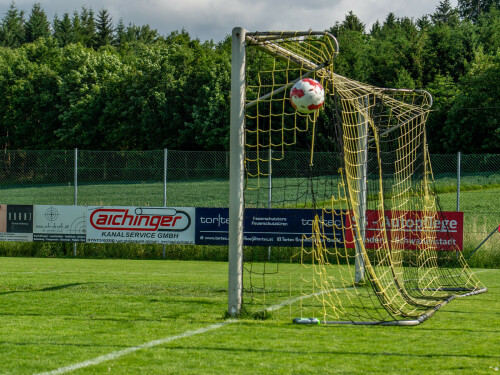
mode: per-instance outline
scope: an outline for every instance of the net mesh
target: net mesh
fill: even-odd
[[[244,302],[246,306],[257,306],[265,313],[273,310],[287,311],[293,316],[317,317],[323,321],[382,322],[421,318],[429,315],[455,296],[477,293],[485,290],[464,260],[451,234],[455,224],[444,217],[433,189],[433,180],[426,140],[425,123],[433,99],[425,91],[385,89],[363,84],[334,73],[333,65],[338,49],[335,39],[327,33],[256,33],[247,35],[247,63],[245,151],[246,186],[244,207],[264,210],[270,208],[313,210],[310,235],[303,236],[301,248],[246,246],[244,252]],[[304,77],[314,78],[324,86],[326,95],[324,109],[308,114],[298,113],[289,102],[290,87]],[[315,149],[341,150],[341,159],[315,160]],[[299,154],[292,150],[309,150]]]

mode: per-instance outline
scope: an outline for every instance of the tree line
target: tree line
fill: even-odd
[[[36,2],[27,16],[12,3],[0,23],[0,143],[6,149],[65,149],[144,150],[165,148],[183,150],[228,150],[231,46],[230,37],[218,43],[191,38],[186,30],[174,31],[165,37],[148,26],[125,25],[121,19],[115,25],[107,9],[95,12],[88,8],[54,17],[50,23],[40,4]],[[428,90],[434,97],[433,110],[429,116],[427,129],[430,151],[434,153],[500,153],[499,101],[500,97],[500,0],[459,0],[457,8],[452,7],[449,0],[442,0],[433,14],[414,19],[389,13],[384,20],[375,22],[369,30],[353,12],[349,12],[342,22],[337,22],[328,30],[339,39],[340,53],[334,65],[338,74],[380,87],[421,88]]]

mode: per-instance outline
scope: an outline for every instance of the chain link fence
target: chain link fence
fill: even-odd
[[[221,151],[208,152],[159,150],[149,151],[98,151],[76,150],[44,151],[4,151],[0,153],[1,166],[0,173],[0,204],[120,205],[138,205],[192,207],[229,207],[229,152]],[[464,246],[467,251],[473,251],[500,223],[500,155],[458,155],[431,155],[432,166],[442,210],[464,212]],[[304,174],[302,160],[307,153],[297,153],[296,157],[287,157],[293,161],[281,169],[273,167],[273,175],[300,176]],[[339,155],[330,153],[318,153],[315,157],[315,163],[326,164],[321,170],[334,174],[340,165]],[[498,240],[493,238],[485,245],[498,252]]]

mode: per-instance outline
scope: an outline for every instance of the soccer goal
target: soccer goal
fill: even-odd
[[[427,91],[380,88],[354,81],[335,73],[334,64],[339,48],[336,38],[327,32],[248,32],[242,28],[234,28],[232,36],[232,83],[231,102],[228,313],[234,317],[244,312],[262,315],[287,314],[297,323],[414,325],[423,322],[442,306],[457,297],[481,293],[487,291],[467,265],[452,236],[455,226],[443,214],[433,187],[433,178],[426,141],[425,124],[433,99]],[[298,112],[290,102],[290,88],[305,77],[321,83],[326,94],[322,108],[308,113]]]

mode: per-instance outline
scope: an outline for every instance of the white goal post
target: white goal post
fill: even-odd
[[[230,316],[236,316],[241,312],[243,285],[243,246],[244,182],[244,142],[245,106],[245,63],[246,31],[242,28],[233,28],[232,37],[231,86],[230,144],[230,156],[229,221],[229,249],[228,260],[229,266],[228,289],[228,312]]]
[[[338,54],[338,44],[336,39],[326,32],[305,31],[301,32],[266,32],[252,33],[248,36],[247,31],[240,27],[235,27],[232,32],[231,75],[231,104],[230,127],[230,156],[229,221],[229,248],[228,261],[229,265],[228,288],[228,312],[230,316],[236,316],[241,312],[243,289],[243,242],[244,190],[245,172],[244,168],[245,154],[245,106],[252,106],[255,102],[246,104],[245,92],[246,88],[246,45],[248,41],[256,41],[258,37],[262,43],[258,47],[268,53],[285,58],[298,66],[304,66],[311,71],[303,75],[303,79],[313,72],[324,68],[324,63],[316,64],[273,43],[273,39],[278,39],[288,35],[295,37],[314,35],[329,35],[333,41]],[[356,257],[356,266],[359,270],[361,279],[363,274],[362,255]],[[262,99],[283,90],[288,89],[284,86],[260,99]]]

